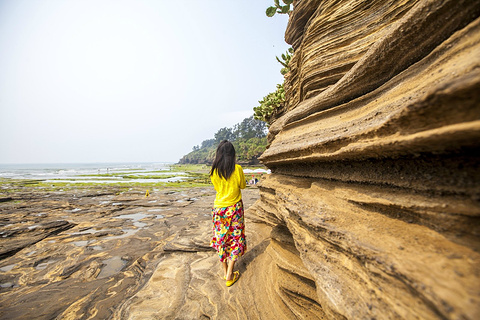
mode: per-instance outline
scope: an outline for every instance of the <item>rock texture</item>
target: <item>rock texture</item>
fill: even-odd
[[[269,295],[274,294],[292,314],[304,318],[296,306],[308,303],[316,307],[307,309],[317,318],[335,319],[479,319],[480,312],[480,1],[421,0],[417,1],[361,1],[306,0],[295,2],[285,37],[295,50],[285,84],[287,95],[285,108],[278,111],[269,131],[269,147],[260,159],[274,173],[260,186],[261,198],[249,212],[253,219],[271,226],[275,235],[266,250],[275,263],[262,266],[261,273],[269,276]],[[292,289],[292,282],[278,280],[288,277],[298,279],[299,285]],[[276,245],[283,241],[291,245]]]
[[[168,314],[176,310],[170,307],[182,304],[182,293],[186,291],[189,282],[211,288],[218,278],[215,272],[220,270],[214,251],[209,246],[211,227],[210,211],[215,192],[212,186],[176,190],[168,189],[150,190],[150,196],[145,198],[145,189],[101,186],[81,188],[71,187],[61,191],[48,191],[32,186],[9,192],[7,197],[0,194],[0,278],[0,319],[113,319],[115,314],[120,314],[119,319],[125,319],[124,315]],[[249,206],[258,198],[258,189],[250,188],[244,192],[245,204]],[[173,275],[186,276],[176,282],[165,281]],[[153,301],[148,299],[149,288],[155,288]],[[218,267],[206,272],[203,268],[209,263]],[[192,312],[182,318],[197,319],[197,313]],[[137,303],[134,297],[142,297],[142,303]],[[165,304],[168,299],[173,299],[172,305]],[[197,264],[184,263],[199,260]],[[210,262],[202,263],[202,259]]]

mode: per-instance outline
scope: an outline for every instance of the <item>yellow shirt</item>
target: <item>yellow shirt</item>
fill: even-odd
[[[246,182],[243,171],[242,167],[236,163],[235,169],[231,176],[226,180],[218,175],[217,171],[216,169],[211,178],[212,182],[216,191],[216,197],[214,203],[214,207],[227,207],[235,204],[240,201],[242,197],[240,189],[244,189],[246,186]]]

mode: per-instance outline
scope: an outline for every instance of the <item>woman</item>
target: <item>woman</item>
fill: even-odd
[[[244,227],[244,213],[241,190],[247,186],[242,167],[235,163],[235,150],[233,145],[229,141],[225,140],[218,145],[214,162],[210,171],[210,177],[216,191],[216,197],[212,211],[213,231],[213,236],[210,245],[217,250],[223,269],[227,287],[232,285],[239,279],[239,271],[232,272],[236,261],[246,250],[246,243]]]

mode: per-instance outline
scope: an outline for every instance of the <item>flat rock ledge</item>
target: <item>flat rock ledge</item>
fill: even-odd
[[[188,189],[166,189],[150,190],[150,196],[145,196],[146,190],[135,188],[129,189],[105,186],[69,188],[65,190],[47,191],[37,187],[11,188],[3,184],[6,196],[2,193],[0,204],[0,319],[166,319],[170,318],[199,319],[204,314],[211,318],[221,318],[220,313],[232,308],[221,296],[230,294],[220,276],[220,264],[215,252],[209,245],[212,230],[211,209],[215,195],[213,187],[199,187]],[[263,251],[254,242],[261,237],[252,226],[247,229],[251,247],[239,267],[242,273],[248,275],[248,259],[252,260]],[[243,192],[245,206],[250,207],[259,197],[257,187],[249,187]]]

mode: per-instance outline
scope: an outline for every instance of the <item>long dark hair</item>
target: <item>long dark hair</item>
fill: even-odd
[[[210,176],[214,174],[215,170],[217,170],[218,175],[226,179],[226,180],[231,176],[235,169],[235,149],[232,143],[226,140],[222,140],[218,146],[216,151],[216,155],[211,168],[210,172]]]

